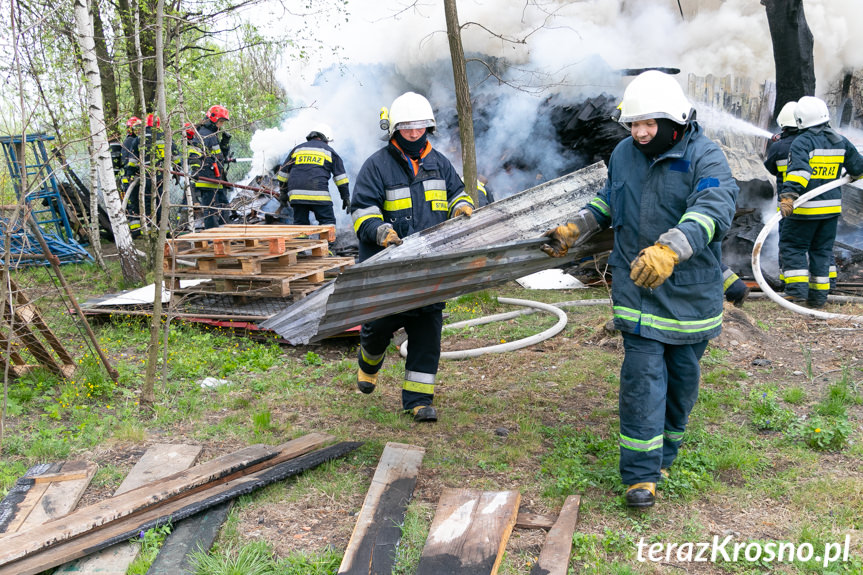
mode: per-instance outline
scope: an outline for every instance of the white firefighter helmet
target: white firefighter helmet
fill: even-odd
[[[328,125],[323,123],[319,123],[314,125],[311,130],[307,136],[307,140],[310,140],[316,137],[320,137],[326,142],[333,141],[333,133],[332,128]]]
[[[684,125],[691,120],[693,110],[680,85],[672,76],[656,70],[650,70],[640,74],[632,80],[625,90],[623,99],[619,107],[620,113],[619,122],[628,128],[631,123],[640,120],[664,118],[669,119],[679,124]]]
[[[794,109],[794,116],[796,121],[796,125],[799,129],[803,129],[827,123],[830,119],[828,107],[824,101],[816,97],[808,96],[803,96],[798,102]]]
[[[782,108],[777,116],[777,123],[782,128],[796,128],[797,126],[794,114],[794,110],[797,104],[797,101],[788,101]]]
[[[429,133],[433,132],[436,125],[433,110],[428,100],[422,95],[412,92],[407,92],[394,100],[389,110],[389,135],[391,136],[396,130],[426,128]]]

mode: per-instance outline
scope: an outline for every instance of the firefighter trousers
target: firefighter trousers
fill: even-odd
[[[784,219],[779,240],[779,249],[785,283],[785,291],[787,295],[815,306],[820,306],[826,303],[830,287],[831,266],[834,265],[833,251],[839,216],[822,219]]]
[[[374,374],[381,369],[386,351],[395,331],[403,327],[407,334],[409,343],[405,367],[405,374],[402,392],[402,409],[409,410],[417,406],[431,405],[434,397],[434,387],[440,359],[442,320],[442,304],[434,304],[371,321],[362,325],[358,361],[359,366],[365,373]]]
[[[673,345],[623,332],[625,354],[621,370],[619,402],[620,426],[620,474],[624,484],[631,485],[642,482],[657,482],[661,476],[660,469],[669,467],[677,456],[690,413],[698,396],[700,369],[699,361],[707,346],[707,340],[693,344]]]
[[[227,220],[222,210],[228,205],[227,194],[223,188],[218,188],[198,187],[197,189],[200,195],[200,203],[202,208],[204,219],[204,229],[208,229],[221,226],[225,224]]]
[[[332,203],[324,204],[313,204],[291,203],[294,214],[294,224],[299,225],[310,225],[310,212],[314,214],[318,225],[336,225],[336,220]]]

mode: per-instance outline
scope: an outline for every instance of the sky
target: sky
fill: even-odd
[[[693,1],[681,0],[687,17],[682,19],[675,0],[593,0],[570,2],[555,0],[458,0],[459,20],[464,24],[463,41],[466,54],[509,64],[505,76],[515,87],[501,84],[479,64],[468,63],[472,97],[480,103],[480,114],[487,125],[477,146],[479,169],[504,196],[524,189],[540,178],[551,179],[566,165],[555,142],[545,136],[552,127],[541,111],[549,98],[575,102],[604,93],[620,97],[626,82],[614,69],[656,66],[679,68],[682,85],[688,74],[747,77],[758,82],[774,79],[772,47],[764,7],[755,0],[707,0],[699,4],[719,7],[695,13]],[[410,89],[427,96],[437,113],[438,133],[431,141],[460,169],[461,161],[454,115],[455,100],[442,0],[353,0],[347,4],[348,21],[307,18],[303,21],[328,47],[340,47],[338,59],[328,50],[304,62],[286,58],[279,77],[295,107],[278,130],[262,131],[253,137],[254,169],[267,168],[305,138],[310,126],[319,121],[331,125],[335,134],[334,148],[344,158],[349,176],[354,178],[365,158],[383,145],[378,124],[379,109]],[[803,6],[814,37],[817,90],[824,90],[847,68],[863,68],[863,13],[859,0],[807,0]],[[502,155],[523,154],[531,164],[528,170],[504,173]]]

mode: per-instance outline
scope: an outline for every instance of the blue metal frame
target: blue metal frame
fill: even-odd
[[[26,149],[29,145],[31,156],[35,159],[35,163],[23,165],[24,175],[28,181],[38,182],[38,187],[28,192],[24,199],[52,252],[64,263],[93,260],[92,256],[76,241],[67,217],[55,174],[50,163],[45,142],[55,140],[53,136],[41,133],[18,136],[4,136],[0,138],[5,158],[17,197],[21,200],[22,190],[22,167],[20,155],[24,153],[27,159]],[[26,226],[4,220],[0,224],[5,234],[0,240],[0,246],[5,237],[9,237],[12,245],[12,252],[18,265],[48,263],[43,259],[27,260],[28,247],[34,253],[42,251],[35,239],[26,232]]]

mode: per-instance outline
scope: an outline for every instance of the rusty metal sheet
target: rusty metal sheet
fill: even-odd
[[[566,258],[551,259],[538,249],[542,241],[539,237],[542,232],[566,221],[593,197],[605,182],[606,168],[602,162],[493,203],[476,211],[472,217],[450,220],[406,238],[403,245],[389,248],[362,263],[346,269],[337,279],[262,323],[260,327],[273,330],[295,345],[318,340],[370,320],[491,287],[534,272],[555,267],[611,248],[611,233],[606,233],[589,239],[572,250]]]

